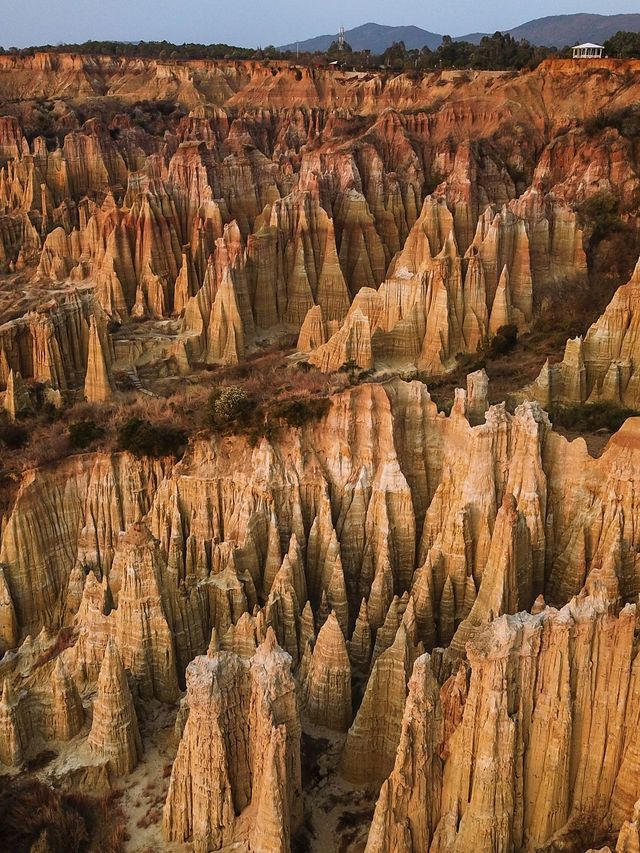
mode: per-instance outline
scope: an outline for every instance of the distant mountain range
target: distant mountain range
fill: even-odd
[[[640,14],[601,15],[585,13],[551,16],[527,22],[507,32],[516,39],[526,39],[532,44],[558,48],[588,41],[595,42],[600,44],[620,30],[625,31],[640,32]],[[478,33],[478,41],[483,35]]]
[[[442,36],[428,31],[416,26],[387,26],[374,23],[367,23],[345,32],[345,39],[352,48],[359,51],[368,49],[375,53],[381,53],[395,42],[403,41],[408,49],[420,49],[426,45],[431,49],[436,49],[442,40]],[[326,51],[337,38],[337,34],[331,35],[322,35],[299,42],[299,50],[307,52]],[[297,45],[293,43],[282,47],[283,50],[295,50]]]
[[[620,30],[640,32],[640,14],[601,15],[585,13],[550,16],[530,21],[505,32],[517,39],[526,39],[532,44],[558,48],[587,41],[601,43]],[[370,49],[372,53],[381,53],[395,42],[403,41],[408,49],[427,47],[434,50],[442,42],[442,35],[428,31],[416,26],[387,26],[374,23],[368,23],[344,32],[345,39],[354,50]],[[295,50],[297,46],[303,52],[326,51],[337,38],[337,34],[327,34],[282,46],[282,50]],[[455,37],[455,41],[464,40],[477,44],[486,33],[472,33]]]

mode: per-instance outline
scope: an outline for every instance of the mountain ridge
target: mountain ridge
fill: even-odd
[[[603,41],[621,30],[640,31],[640,14],[634,13],[607,15],[591,13],[576,13],[574,14],[554,15],[532,20],[503,32],[517,39],[526,39],[533,44],[560,48],[566,45],[589,40]],[[433,50],[441,43],[443,36],[414,25],[400,26],[390,26],[369,22],[345,31],[345,40],[355,51],[368,49],[375,53],[381,53],[397,41],[403,41],[408,49],[419,49],[426,46]],[[337,34],[325,34],[281,46],[281,50],[294,50],[298,48],[303,52],[326,51],[337,38]],[[467,41],[477,44],[488,33],[476,32],[453,37],[455,41]]]
[[[383,51],[395,41],[404,41],[407,49],[421,48],[425,45],[434,50],[442,42],[442,35],[412,25],[404,26],[388,26],[369,22],[352,29],[345,31],[345,39],[354,50],[370,49],[372,52]],[[282,46],[283,50],[295,50],[297,46],[303,51],[323,51],[328,49],[333,41],[337,40],[337,34],[323,34],[300,42]]]

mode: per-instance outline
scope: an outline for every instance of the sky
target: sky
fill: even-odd
[[[543,0],[528,4],[506,0],[449,0],[445,4],[432,0],[266,0],[119,0],[0,0],[0,45],[7,47],[107,39],[130,41],[165,39],[172,42],[225,43],[249,47],[283,44],[327,33],[336,33],[341,25],[348,29],[370,21],[391,25],[416,25],[433,32],[457,35],[478,31],[506,30],[532,19],[554,14],[581,12],[613,14],[639,11],[637,0]]]

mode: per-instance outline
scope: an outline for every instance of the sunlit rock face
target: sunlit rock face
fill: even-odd
[[[53,738],[86,737],[91,755],[117,777],[145,761],[134,703],[145,697],[173,706],[186,673],[188,717],[177,754],[163,817],[167,840],[193,838],[199,849],[267,836],[272,850],[286,849],[300,822],[301,723],[342,737],[336,772],[352,784],[381,790],[367,844],[371,850],[466,849],[469,832],[486,851],[495,849],[488,816],[495,821],[496,784],[502,785],[500,831],[517,850],[530,838],[540,845],[560,830],[568,839],[630,822],[636,800],[634,606],[640,583],[635,565],[634,492],[627,486],[639,476],[637,423],[630,419],[599,459],[590,458],[583,443],[556,436],[537,403],[524,403],[512,416],[501,406],[490,407],[476,427],[466,419],[463,394],[449,417],[438,414],[423,384],[394,381],[385,385],[361,385],[334,397],[325,418],[253,447],[243,438],[198,441],[178,465],[134,465],[120,455],[83,457],[58,474],[30,472],[6,521],[3,550],[3,640],[10,649],[57,613],[71,633],[71,644],[33,667],[55,640],[44,633],[20,646],[15,664],[5,668],[2,720],[6,764],[23,762],[46,719]],[[34,577],[21,568],[40,564],[64,604],[60,609],[30,592]],[[596,771],[592,731],[604,732],[615,718],[616,748],[606,749],[606,774]],[[102,513],[99,531],[91,526],[97,493],[117,502],[118,512]],[[27,518],[46,516],[50,532],[29,536]],[[88,734],[81,699],[96,690]],[[366,681],[360,705],[353,705],[352,676]],[[601,685],[584,676],[597,650]],[[59,541],[56,564],[41,556]],[[128,494],[134,471],[138,477],[135,502]],[[516,785],[516,766],[523,766],[523,788]]]
[[[83,121],[65,106],[50,119],[65,139],[54,151],[31,132],[28,109],[3,119],[0,131],[0,269],[32,277],[40,291],[56,290],[57,307],[39,298],[38,314],[5,312],[12,325],[0,332],[0,385],[5,388],[10,370],[60,390],[83,391],[87,400],[107,400],[114,391],[112,367],[134,369],[152,358],[164,361],[163,371],[188,372],[199,365],[234,364],[275,328],[299,335],[299,346],[322,371],[334,371],[349,362],[363,369],[411,367],[435,376],[452,370],[458,353],[477,353],[503,325],[528,330],[549,289],[584,280],[588,271],[582,206],[594,198],[613,194],[629,227],[638,187],[636,155],[626,136],[610,128],[595,133],[582,123],[610,106],[610,92],[583,69],[547,64],[509,80],[494,72],[425,76],[419,85],[405,77],[348,80],[322,68],[300,73],[250,62],[171,65],[152,60],[121,61],[115,66],[101,59],[41,54],[37,59],[5,57],[0,72],[0,99],[26,104],[29,98],[121,98],[124,112]],[[633,398],[628,357],[620,353],[588,373],[587,396]],[[177,102],[181,112],[166,118],[162,136],[136,124],[125,111],[145,97]],[[109,340],[121,324],[147,324],[167,319],[170,337],[151,332],[144,344]],[[633,104],[633,68],[609,68],[619,110]],[[575,397],[575,388],[562,389],[562,379],[543,378],[535,396]],[[82,320],[60,309],[83,295]],[[100,327],[101,355],[89,333],[92,313]],[[509,136],[503,129],[516,123],[520,133]]]
[[[39,54],[0,56],[0,177],[0,456],[15,463],[0,483],[0,771],[84,792],[122,789],[122,816],[135,847],[279,853],[300,849],[406,853],[639,851],[640,766],[636,604],[640,589],[640,421],[632,416],[593,453],[593,437],[568,439],[551,425],[558,407],[640,407],[638,348],[640,268],[626,262],[637,250],[638,151],[623,120],[637,100],[638,63],[604,63],[599,69],[557,61],[520,73],[442,71],[422,78],[248,61],[198,62]],[[597,303],[580,333],[550,354],[544,320],[550,299],[589,292],[606,260],[629,269]],[[263,382],[274,391],[273,409],[294,403],[293,413],[253,431],[233,422],[210,426],[208,392]],[[177,455],[124,450],[118,431],[131,417],[153,420],[159,411],[165,427],[197,422]],[[71,424],[103,426],[109,434],[39,464],[7,443],[23,429],[69,441]],[[601,235],[590,210],[618,216],[613,234]],[[492,360],[497,340],[532,344]],[[507,392],[503,367],[514,365],[517,378]],[[310,410],[321,381],[322,408]],[[49,120],[33,104],[52,104]]]
[[[636,761],[635,739],[623,733],[637,716],[637,668],[634,663],[635,604],[618,611],[611,603],[605,586],[596,581],[559,611],[548,607],[536,615],[501,616],[467,646],[470,680],[461,721],[447,740],[447,706],[443,703],[447,682],[439,694],[428,655],[418,659],[410,683],[395,766],[381,790],[366,850],[467,850],[527,849],[559,838],[570,849],[578,849],[584,833],[605,837],[611,826],[620,827],[620,816],[633,814],[639,785],[627,774]],[[615,748],[605,736],[596,747],[593,736],[601,716],[619,733]],[[599,656],[595,669],[605,680],[584,679],[584,666],[591,671],[594,648]],[[634,824],[629,820],[620,832],[633,838]],[[615,679],[614,698],[604,685]],[[516,766],[523,770],[519,783],[515,782]]]
[[[195,657],[187,669],[187,699],[189,714],[173,768],[164,814],[164,837],[168,842],[192,839],[196,850],[218,849],[241,834],[242,812],[251,808],[254,815],[247,842],[248,849],[282,851],[289,849],[291,834],[301,819],[300,723],[295,681],[290,671],[291,659],[277,644],[274,632],[270,628],[265,639],[248,663],[232,652],[217,651],[210,656]]]

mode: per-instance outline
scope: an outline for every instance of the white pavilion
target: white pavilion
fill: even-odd
[[[604,51],[604,46],[591,43],[585,43],[572,47],[573,55],[573,59],[586,59],[601,58]]]

